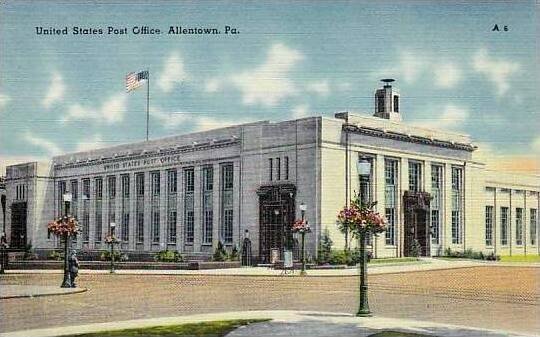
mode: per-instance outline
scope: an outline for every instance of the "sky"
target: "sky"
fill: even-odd
[[[471,1],[383,1],[379,2],[357,1],[215,1],[193,2],[98,1],[71,3],[67,1],[11,1],[0,2],[0,168],[3,176],[5,166],[22,161],[41,160],[60,154],[144,140],[146,133],[146,84],[126,94],[124,79],[127,73],[149,69],[150,76],[150,139],[259,120],[277,121],[316,115],[333,116],[335,112],[348,111],[372,115],[374,110],[373,94],[383,78],[394,78],[401,95],[401,112],[404,123],[469,134],[479,148],[474,158],[486,162],[491,168],[540,174],[540,145],[537,94],[536,6],[534,1],[493,2]],[[170,26],[189,28],[217,28],[222,34],[167,34]],[[68,29],[68,35],[37,34],[36,27]],[[161,34],[134,34],[132,28],[144,26],[160,30]],[[102,34],[73,34],[74,27],[102,29]],[[107,34],[109,26],[118,29],[127,28],[128,34]],[[225,25],[235,29],[238,34],[225,34]]]

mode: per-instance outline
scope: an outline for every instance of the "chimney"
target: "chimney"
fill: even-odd
[[[375,112],[373,116],[394,121],[401,121],[400,106],[400,96],[399,91],[392,87],[392,82],[396,81],[392,79],[383,79],[380,81],[384,83],[382,88],[376,90],[375,95]]]

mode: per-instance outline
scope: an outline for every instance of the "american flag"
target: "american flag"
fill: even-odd
[[[129,92],[137,88],[143,84],[143,80],[148,80],[148,75],[149,75],[147,70],[143,71],[137,72],[132,72],[126,75],[126,91]]]

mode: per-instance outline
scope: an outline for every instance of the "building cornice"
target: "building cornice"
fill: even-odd
[[[57,170],[82,167],[93,165],[110,164],[130,160],[144,159],[168,155],[172,155],[199,151],[223,148],[239,144],[241,141],[237,138],[233,138],[199,143],[194,143],[190,145],[176,146],[169,147],[156,150],[140,150],[130,151],[127,153],[114,155],[110,157],[106,157],[102,156],[98,158],[89,158],[85,160],[79,160],[53,164],[54,169]]]
[[[437,139],[401,133],[362,126],[359,126],[351,124],[343,124],[342,129],[343,131],[367,135],[371,136],[396,140],[413,143],[424,144],[428,145],[461,150],[472,152],[478,148],[470,144],[439,140]]]

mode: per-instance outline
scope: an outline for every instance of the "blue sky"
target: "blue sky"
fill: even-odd
[[[252,120],[279,120],[312,115],[330,115],[344,110],[373,114],[373,94],[381,78],[393,77],[401,93],[403,122],[470,134],[481,149],[479,156],[498,168],[539,172],[540,139],[538,133],[535,7],[535,2],[450,2],[439,3],[404,1],[363,2],[359,1],[316,2],[286,1],[244,2],[239,1],[163,3],[117,1],[108,3],[28,2],[7,1],[0,5],[0,166],[23,160],[47,158],[55,154],[144,140],[146,87],[142,87],[130,93],[124,93],[124,77],[128,72],[146,69],[150,71],[151,138],[200,130]],[[235,35],[167,35],[169,26],[216,28],[222,30],[226,24],[241,31]],[[103,35],[36,35],[36,26],[63,28],[103,28]],[[161,35],[133,35],[132,26],[147,26],[161,29]],[[128,35],[106,35],[107,26],[129,29]],[[494,24],[508,27],[508,31],[492,32]]]

